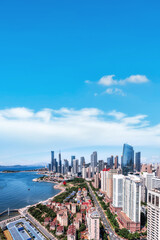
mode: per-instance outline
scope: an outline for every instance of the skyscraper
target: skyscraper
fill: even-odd
[[[114,166],[116,170],[118,167],[118,156],[116,156],[115,159]]]
[[[85,166],[82,166],[82,178],[85,179],[86,177],[86,170]]]
[[[73,161],[75,158],[75,156],[71,156],[71,166],[73,169]]]
[[[100,173],[104,168],[104,161],[103,160],[99,160],[98,165],[98,169]]]
[[[124,176],[121,174],[114,174],[113,177],[113,206],[117,208],[122,208],[123,204],[123,182]]]
[[[48,169],[50,173],[52,171],[51,166],[51,164],[48,164]]]
[[[51,171],[55,170],[54,169],[54,151],[51,151]]]
[[[61,153],[59,153],[59,159],[58,172],[61,173],[62,164],[61,157]]]
[[[80,171],[82,171],[82,168],[85,163],[85,159],[86,158],[82,157],[80,159]]]
[[[69,163],[67,159],[64,159],[64,174],[67,174],[69,170]]]
[[[133,175],[131,176],[124,177],[123,190],[123,210],[128,217],[134,222],[139,224],[140,226],[140,220],[141,204],[140,206],[141,200],[141,185],[140,178],[136,176]]]
[[[128,175],[129,172],[133,172],[134,168],[134,152],[133,147],[127,144],[124,144],[123,149],[123,156],[121,166],[123,175]]]
[[[108,158],[107,159],[107,164],[109,168],[113,168],[113,156],[112,156]]]
[[[97,152],[96,151],[92,153],[91,156],[91,164],[92,178],[93,176],[95,171],[95,167],[97,167]]]
[[[139,173],[141,169],[141,152],[137,152],[135,158],[135,168]]]
[[[73,162],[73,173],[76,174],[78,173],[78,163],[79,163],[78,159],[74,159]]]

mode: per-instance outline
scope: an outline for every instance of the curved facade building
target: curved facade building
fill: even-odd
[[[124,144],[123,149],[123,155],[121,165],[123,175],[128,175],[129,172],[133,172],[134,168],[134,152],[133,147],[127,144]]]

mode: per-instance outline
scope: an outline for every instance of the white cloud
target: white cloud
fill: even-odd
[[[9,108],[11,109],[0,110],[0,117],[9,118],[19,118],[24,119],[33,117],[33,111],[29,109],[25,108]]]
[[[118,95],[125,96],[125,94],[122,89],[116,88],[110,88],[106,89],[105,93],[109,94],[110,95]]]
[[[128,116],[121,112],[116,112],[116,110],[107,113],[96,108],[86,108],[78,110],[65,108],[57,109],[43,109],[37,112],[30,109],[22,108],[0,110],[0,158],[2,163],[4,156],[8,156],[8,159],[12,159],[12,155],[20,154],[19,158],[22,158],[27,153],[31,155],[32,152],[44,152],[53,149],[67,149],[84,148],[94,146],[122,146],[123,143],[127,142],[135,146],[141,146],[149,148],[154,147],[160,148],[160,124],[152,126],[146,120],[148,116],[141,114],[133,116]],[[34,163],[34,154],[29,158],[32,158]]]
[[[89,80],[85,80],[86,85],[87,84],[91,84],[92,82]]]
[[[117,80],[113,80],[113,77],[116,75],[106,75],[108,76],[103,76],[98,82],[98,84],[106,86],[117,85]]]
[[[125,83],[130,82],[128,83],[133,83],[137,84],[149,82],[148,78],[144,75],[131,75],[131,76],[125,79],[126,80],[121,80],[125,82]]]
[[[117,119],[119,120],[125,117],[127,115],[121,112],[118,112],[115,110],[112,111],[108,113],[109,116],[113,116]]]
[[[144,75],[132,75],[124,79],[119,79],[121,80],[114,79],[115,75],[105,75],[107,76],[103,76],[98,82],[98,84],[106,86],[119,85],[124,85],[128,83],[132,83],[137,84],[145,83],[149,82],[149,79]]]

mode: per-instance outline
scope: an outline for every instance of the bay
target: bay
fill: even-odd
[[[50,183],[42,182],[33,182],[32,180],[35,178],[42,176],[42,175],[37,174],[34,172],[18,172],[14,173],[0,173],[0,212],[2,212],[8,208],[12,209],[16,209],[24,207],[28,205],[31,205],[36,203],[47,199],[57,194],[60,190],[56,189],[53,188],[54,184]]]

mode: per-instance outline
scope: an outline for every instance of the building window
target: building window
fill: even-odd
[[[152,203],[154,206],[155,202],[155,197],[156,196],[152,195]]]
[[[160,197],[156,196],[156,206],[159,207],[159,198]]]
[[[149,201],[151,204],[151,194],[149,192]]]

